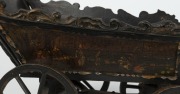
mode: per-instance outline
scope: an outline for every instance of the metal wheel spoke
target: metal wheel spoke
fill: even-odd
[[[89,87],[89,89],[94,90],[95,90],[87,81],[83,80],[83,83]]]
[[[38,93],[36,94],[47,94],[48,93],[46,87],[45,88],[47,74],[44,74],[41,76],[39,88],[38,91]]]
[[[29,90],[23,81],[18,75],[16,78],[15,76],[15,78],[19,84],[21,88],[22,88],[25,93],[26,94],[31,94]]]
[[[6,87],[9,83],[9,82],[15,78],[18,82],[20,86],[21,86],[25,93],[23,94],[31,94],[26,86],[20,77],[20,74],[25,74],[24,76],[26,77],[26,73],[27,74],[31,73],[29,77],[28,75],[27,77],[31,78],[32,77],[36,77],[40,78],[38,92],[35,94],[65,94],[78,94],[78,92],[74,85],[71,81],[71,80],[66,77],[63,73],[59,72],[56,71],[48,67],[47,67],[40,65],[29,64],[26,64],[19,66],[13,69],[7,73],[1,78],[0,85],[0,94],[3,94],[3,92],[6,88]],[[54,85],[50,82],[52,81],[54,81],[56,82],[58,86],[56,87],[56,84]],[[50,87],[51,88],[54,88],[54,90],[55,91],[50,91]],[[38,75],[35,74],[38,73]],[[55,86],[55,89],[54,87],[52,86]],[[63,85],[63,89],[62,87]]]
[[[120,91],[122,94],[126,94],[126,88],[127,82],[121,82],[120,85]]]
[[[79,81],[75,81],[74,79],[73,84],[76,85],[79,90],[88,90],[88,88],[80,82]]]
[[[128,85],[128,83],[126,82],[121,82],[120,85],[120,91],[122,94],[126,94],[126,89],[128,88],[132,89],[136,89],[140,90],[141,88],[141,86],[139,85]]]
[[[104,81],[103,85],[102,86],[101,91],[107,91],[109,87],[110,83],[109,81]]]

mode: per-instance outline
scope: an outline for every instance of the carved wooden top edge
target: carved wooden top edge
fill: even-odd
[[[151,14],[145,11],[142,11],[139,15],[139,17],[136,17],[127,12],[122,9],[119,9],[117,14],[114,14],[111,9],[109,9],[97,6],[95,7],[86,7],[82,10],[78,9],[80,8],[80,5],[77,3],[72,4],[66,1],[51,1],[47,3],[43,3],[39,0],[26,0],[30,5],[33,8],[38,8],[42,10],[43,12],[51,14],[55,12],[59,12],[63,15],[69,15],[75,17],[83,17],[96,18],[100,18],[104,21],[107,22],[113,18],[115,18],[121,21],[128,23],[132,25],[137,25],[139,21],[146,20],[152,23],[160,21],[164,19],[165,20],[170,20],[176,23],[179,23],[177,19],[175,19],[175,15],[170,15],[164,12],[165,11],[158,10],[157,13]]]
[[[1,15],[16,19],[28,21],[41,22],[45,23],[58,24],[68,25],[72,26],[76,26],[82,28],[105,30],[106,30],[127,31],[154,34],[158,34],[165,35],[169,34],[174,35],[179,35],[180,26],[178,25],[180,24],[174,15],[170,15],[164,12],[165,11],[158,10],[157,13],[151,14],[145,11],[143,11],[139,14],[139,18],[132,15],[121,9],[118,10],[118,14],[114,14],[111,9],[107,9],[100,7],[92,7],[94,8],[87,7],[82,10],[79,9],[80,5],[76,3],[75,4],[71,4],[68,2],[64,1],[60,1],[54,2],[56,1],[51,1],[45,4],[41,2],[39,1],[41,0],[26,0],[30,5],[32,8],[31,10],[21,9],[16,13],[7,13],[3,11],[5,7],[2,7],[0,10]],[[4,3],[0,2],[1,6],[4,6]]]

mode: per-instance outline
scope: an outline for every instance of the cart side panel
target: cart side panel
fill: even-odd
[[[133,39],[122,37],[100,36],[95,36],[83,34],[78,34],[70,32],[59,30],[55,30],[41,29],[36,27],[11,25],[4,24],[2,25],[4,29],[13,41],[20,52],[25,59],[26,63],[33,63],[47,65],[51,67],[56,68],[61,71],[81,72],[102,73],[121,74],[132,75],[137,76],[138,75],[146,77],[159,77],[163,76],[168,77],[172,77],[176,76],[176,62],[178,43],[174,42],[168,42],[157,40],[158,41],[152,40],[143,40]]]

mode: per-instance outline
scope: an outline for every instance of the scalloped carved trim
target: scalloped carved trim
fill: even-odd
[[[180,29],[178,21],[175,17],[174,15],[170,15],[165,13],[165,12],[158,10],[158,12],[154,14],[150,14],[144,11],[140,13],[139,18],[135,17],[128,13],[123,10],[118,10],[118,14],[114,14],[110,9],[106,9],[101,7],[97,7],[91,8],[87,7],[83,10],[79,10],[80,5],[79,4],[75,4],[71,5],[71,4],[65,1],[57,1],[59,2],[52,1],[48,3],[44,4],[37,0],[31,1],[33,0],[25,0],[30,4],[33,9],[31,10],[20,9],[17,13],[13,14],[9,13],[7,14],[3,14],[3,8],[5,7],[3,3],[0,3],[1,9],[0,7],[1,13],[1,15],[3,15],[7,16],[11,18],[29,21],[40,22],[44,23],[59,24],[74,26],[76,26],[82,28],[94,29],[105,30],[111,30],[126,31],[144,33],[157,34],[161,34],[165,35],[170,34],[172,35],[179,34],[177,31]]]
[[[160,21],[164,19],[165,20],[170,20],[176,23],[178,23],[178,20],[174,18],[176,17],[174,15],[170,15],[166,13],[163,11],[158,10],[158,12],[154,14],[150,14],[145,11],[143,11],[140,13],[138,18],[132,15],[121,9],[118,10],[118,14],[114,14],[111,9],[107,9],[102,7],[86,7],[82,10],[79,9],[80,5],[76,3],[72,4],[68,3],[70,2],[62,1],[51,1],[47,3],[43,3],[39,0],[26,0],[30,5],[32,8],[36,8],[40,9],[44,12],[49,14],[53,14],[55,12],[59,12],[63,15],[66,15],[76,17],[82,17],[97,18],[101,18],[104,22],[108,22],[113,18],[117,19],[124,22],[132,25],[136,25],[141,21],[146,20],[150,22],[150,23],[154,23]]]

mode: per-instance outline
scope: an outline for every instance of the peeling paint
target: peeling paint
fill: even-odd
[[[10,37],[6,32],[2,25],[0,25],[0,30],[1,30],[3,35],[7,42],[8,42],[9,46],[11,46],[15,54],[17,54],[17,55],[21,57],[19,58],[17,58],[21,60],[21,63],[19,60],[19,63],[24,64],[26,63],[26,60],[25,60],[20,52],[19,48],[18,50],[17,47],[16,48],[15,44]]]
[[[134,67],[134,71],[137,73],[141,73],[145,70],[144,67],[143,67],[139,65]]]

